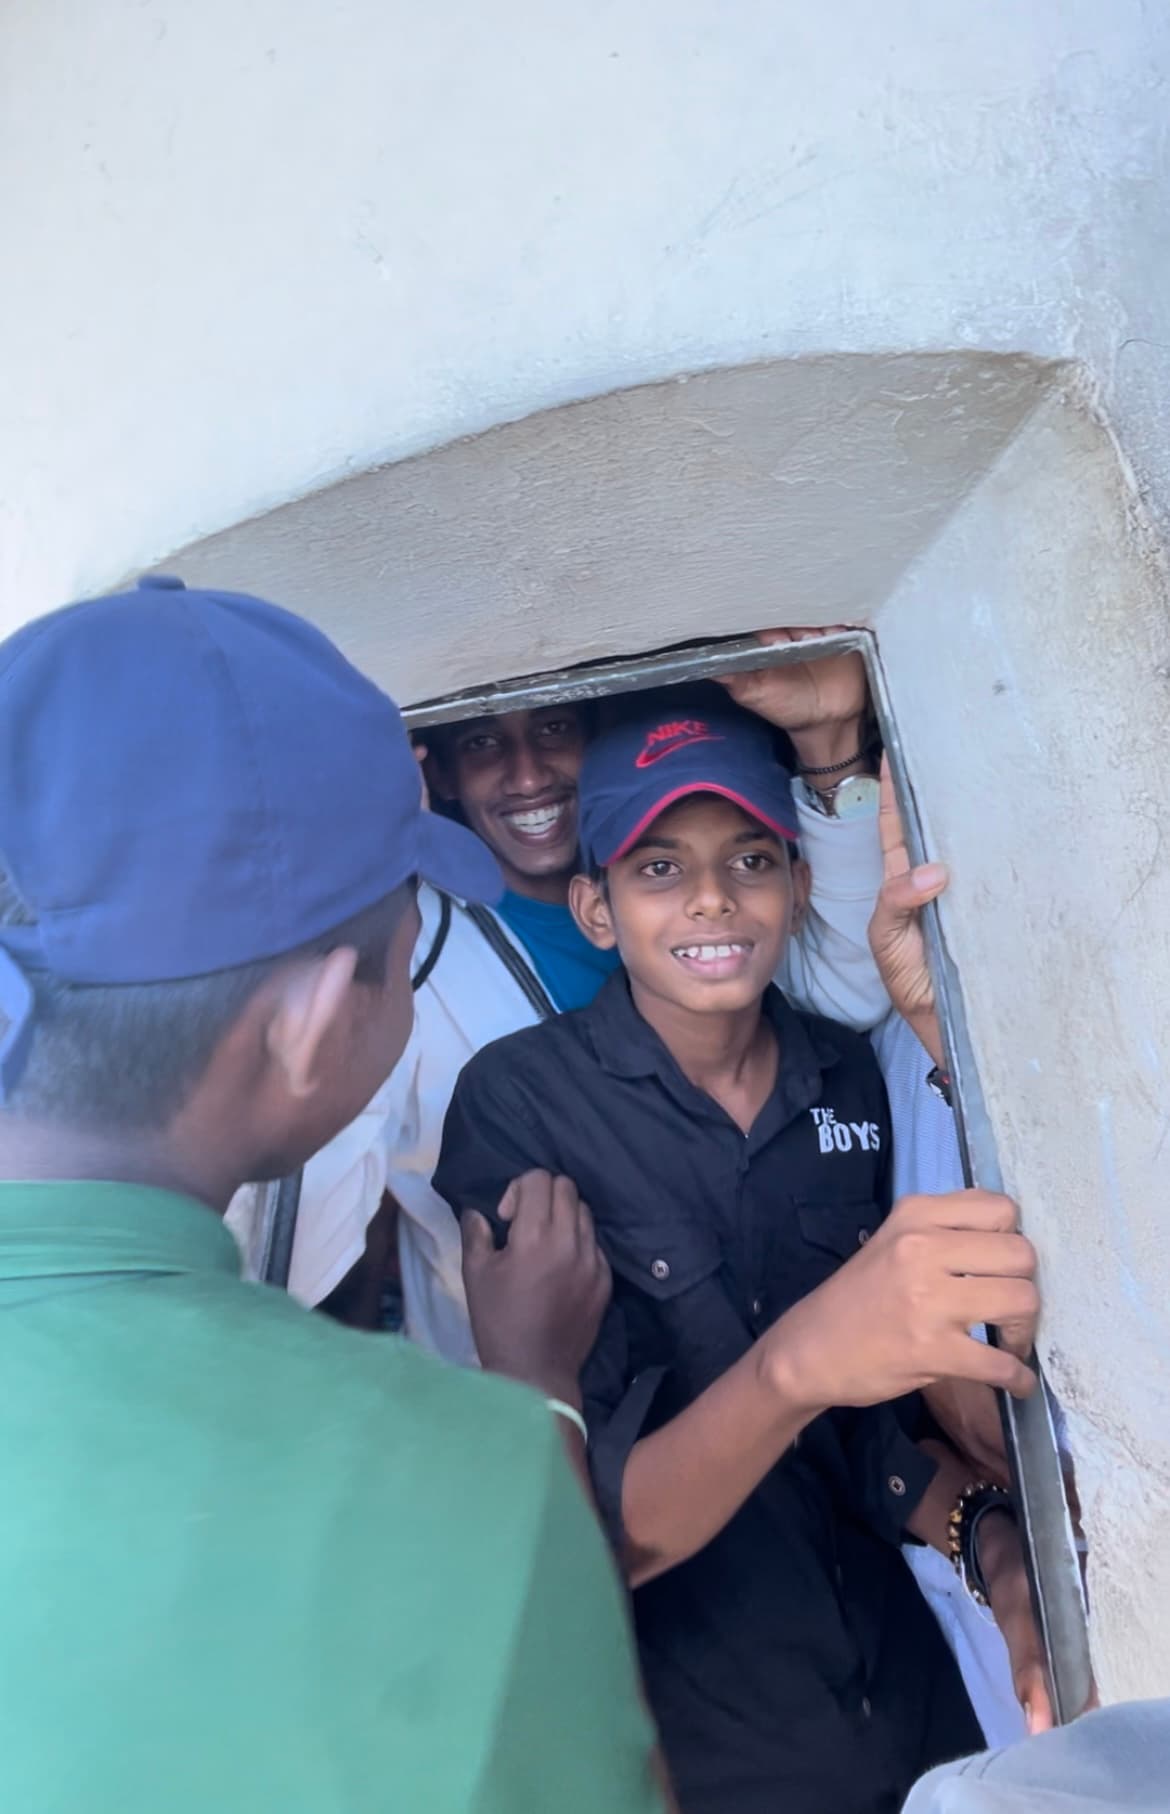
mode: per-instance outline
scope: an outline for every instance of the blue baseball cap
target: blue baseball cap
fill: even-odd
[[[579,780],[579,822],[582,856],[587,868],[604,868],[628,853],[658,816],[677,801],[696,793],[713,793],[730,800],[783,839],[797,841],[798,823],[789,773],[776,758],[771,730],[759,719],[731,707],[715,711],[693,706],[684,698],[672,704],[658,694],[650,711],[644,711],[600,736],[586,751]]]
[[[397,706],[316,628],[287,610],[248,595],[187,589],[179,579],[155,575],[128,592],[81,602],[26,625],[0,645],[0,862],[36,924],[0,927],[0,1099],[15,1079],[30,1032],[33,998],[26,973],[39,969],[76,983],[125,984],[189,978],[286,954],[346,921],[416,875],[463,899],[495,901],[504,885],[493,856],[472,833],[422,807],[420,772]]]

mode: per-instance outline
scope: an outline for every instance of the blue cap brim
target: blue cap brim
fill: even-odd
[[[436,813],[426,811],[421,816],[418,840],[418,863],[420,878],[463,901],[494,906],[505,892],[504,878],[495,858],[482,840],[466,828]]]

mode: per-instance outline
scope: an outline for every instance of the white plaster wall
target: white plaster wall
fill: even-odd
[[[194,583],[241,587],[283,600],[323,624],[353,659],[405,702],[527,673],[778,623],[853,622],[867,617],[1066,370],[1016,355],[953,354],[794,358],[643,386],[555,409],[339,483],[167,557],[164,565]]]
[[[1141,479],[1160,508],[1170,507],[1170,456],[1160,422],[1170,368],[1170,266],[1165,196],[1170,10],[1138,0],[821,0],[645,0],[577,6],[402,0],[101,0],[8,0],[0,13],[0,211],[5,278],[0,290],[0,610],[6,625],[320,483],[553,403],[688,369],[795,353],[979,347],[1083,358],[1096,376]]]
[[[1170,1694],[1170,1199],[1167,1186],[1170,1122],[1170,628],[1162,560],[1137,517],[1107,433],[1058,391],[1041,408],[878,611],[875,625],[932,851],[951,863],[955,881],[945,906],[1005,1178],[1041,1255],[1045,1312],[1040,1349],[1069,1418],[1090,1547],[1093,1654],[1105,1699]]]

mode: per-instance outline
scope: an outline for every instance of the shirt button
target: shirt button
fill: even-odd
[[[669,1264],[665,1259],[657,1258],[651,1262],[650,1270],[653,1277],[659,1281],[664,1281],[669,1278],[671,1269]]]
[[[763,1297],[757,1296],[752,1301],[751,1308],[754,1316],[758,1317],[763,1313],[764,1305]]]
[[[864,1245],[870,1239],[870,1230],[862,1228],[858,1234],[858,1245]]]
[[[888,1478],[888,1487],[892,1494],[899,1497],[904,1496],[906,1489],[905,1480],[900,1476],[895,1474]]]
[[[872,1715],[872,1706],[869,1697],[863,1697],[861,1703],[861,1711],[863,1716],[868,1720]]]

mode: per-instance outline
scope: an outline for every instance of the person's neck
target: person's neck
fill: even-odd
[[[193,1198],[222,1215],[238,1185],[206,1162],[200,1163],[152,1133],[109,1135],[96,1130],[77,1130],[0,1115],[0,1179],[7,1181],[109,1181],[149,1187]]]
[[[548,904],[568,907],[570,873],[536,877],[524,875],[505,867],[505,881],[510,892],[523,898]]]
[[[643,989],[636,979],[630,978],[631,996],[640,1015],[655,1031],[688,1080],[698,1088],[718,1098],[723,1090],[742,1084],[764,1055],[770,1056],[775,1039],[759,1000],[740,1009],[722,1013],[700,1014]]]

